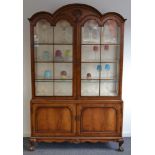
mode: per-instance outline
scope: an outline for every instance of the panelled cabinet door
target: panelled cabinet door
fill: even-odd
[[[87,104],[80,104],[77,109],[78,118],[77,125],[79,135],[86,136],[120,136],[121,130],[121,117],[122,115],[121,106],[117,104],[105,104],[101,103],[95,104],[90,104],[85,103]]]
[[[81,39],[81,96],[94,96],[98,97],[111,96],[118,96],[119,88],[119,76],[120,47],[120,28],[116,21],[114,20],[106,20],[100,27],[96,20],[87,20],[81,28],[81,34],[82,32]]]
[[[35,73],[34,77],[35,83],[35,96],[51,96],[49,97],[58,96],[73,96],[73,28],[68,21],[64,20],[61,20],[57,22],[55,26],[51,26],[51,25],[47,20],[43,19],[37,22],[34,28],[34,37],[33,41],[34,49],[34,67]]]
[[[75,105],[71,104],[58,103],[54,104],[33,104],[32,109],[33,113],[32,114],[32,132],[33,136],[51,136],[74,135],[75,133],[76,126],[75,117],[76,113],[75,108],[76,110]]]

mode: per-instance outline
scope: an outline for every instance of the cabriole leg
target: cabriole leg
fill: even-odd
[[[36,140],[37,139],[31,138],[30,138],[29,142],[30,140],[30,145],[29,149],[30,151],[34,151],[35,149]]]
[[[118,151],[123,152],[124,150],[123,146],[122,146],[124,142],[123,138],[122,140],[120,140],[118,141],[119,145]]]

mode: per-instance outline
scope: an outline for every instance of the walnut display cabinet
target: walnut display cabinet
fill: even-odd
[[[94,143],[99,142],[104,142],[113,141],[118,142],[118,150],[123,151],[122,145],[123,143],[122,130],[123,116],[122,83],[123,53],[124,27],[125,20],[120,14],[113,12],[102,14],[97,10],[91,6],[80,4],[72,4],[62,7],[52,14],[47,12],[39,12],[35,14],[29,19],[30,23],[31,55],[32,90],[31,109],[31,126],[30,149],[33,150],[35,142],[69,142],[73,143],[90,142]]]

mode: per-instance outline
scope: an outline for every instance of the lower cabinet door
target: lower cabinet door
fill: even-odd
[[[78,120],[77,122],[78,134],[82,136],[121,136],[122,120],[122,105],[120,104],[112,104],[108,103],[110,104],[82,104],[78,106],[77,111],[77,115]]]
[[[67,104],[59,103],[61,104],[55,103],[57,104],[33,104],[31,108],[32,108],[31,112],[32,122],[32,136],[65,136],[74,135],[76,131],[76,123],[75,121],[76,109],[75,105],[71,104]]]

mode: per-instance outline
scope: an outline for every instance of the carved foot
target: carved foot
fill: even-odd
[[[30,146],[29,149],[30,151],[34,151],[35,149],[35,147],[34,146]]]
[[[119,146],[118,151],[123,152],[124,150],[124,148],[122,146],[124,142],[124,140],[120,140],[119,142],[118,140]]]
[[[30,151],[34,151],[35,149],[35,147],[36,139],[34,139],[30,138],[30,145],[29,149]]]

